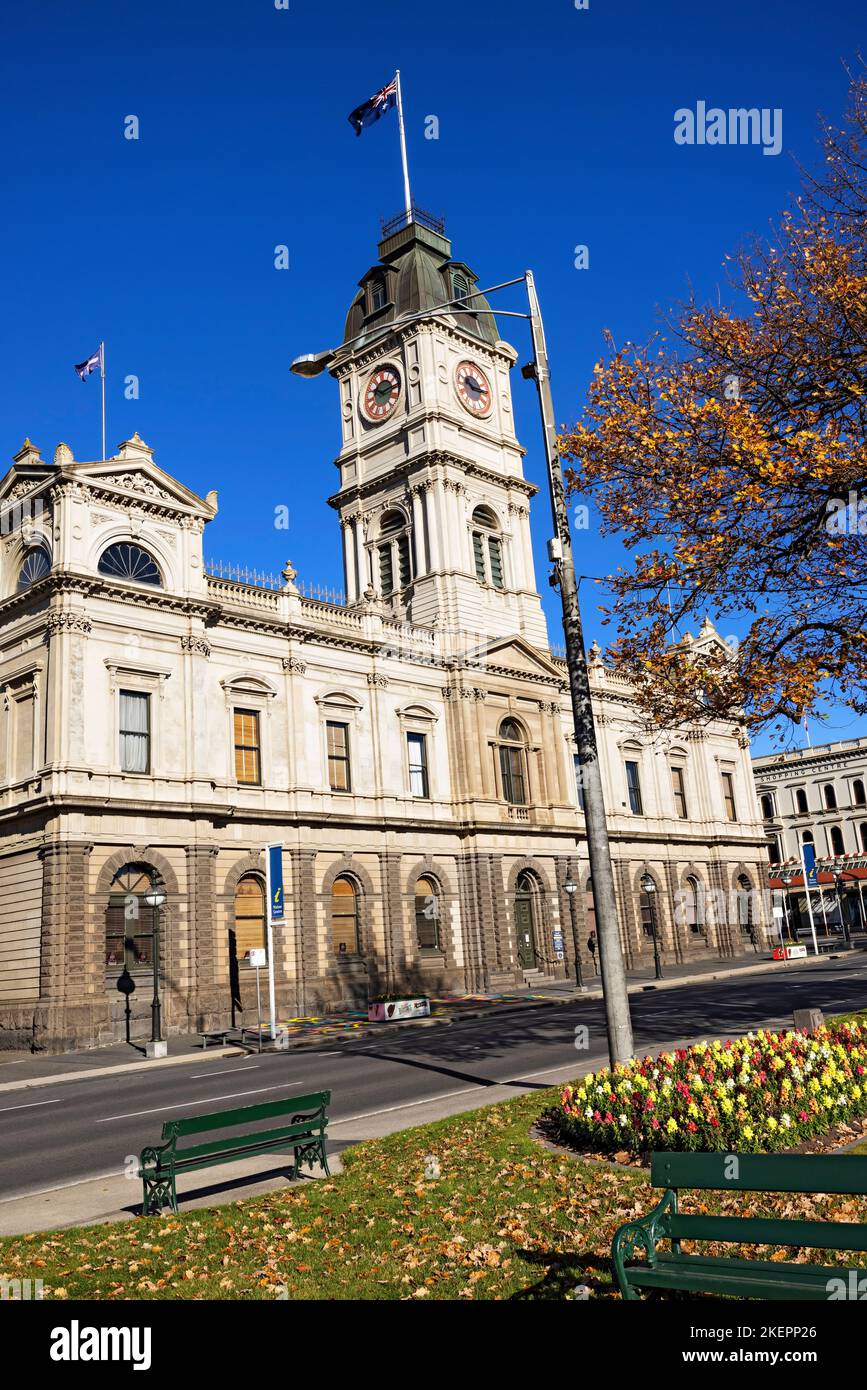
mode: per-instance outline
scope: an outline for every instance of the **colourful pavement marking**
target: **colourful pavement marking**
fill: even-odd
[[[380,1027],[380,1023],[371,1023],[368,1019],[366,1010],[354,1009],[336,1015],[320,1016],[313,1015],[288,1018],[281,1021],[280,1026],[284,1033],[291,1036],[302,1036],[308,1034],[325,1035],[348,1035],[357,1030]],[[479,1005],[499,1005],[532,1001],[544,1001],[547,996],[541,994],[523,993],[521,994],[469,995],[431,997],[431,1017],[445,1017]],[[263,1031],[268,1026],[263,1024]]]

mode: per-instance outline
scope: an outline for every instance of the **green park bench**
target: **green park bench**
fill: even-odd
[[[192,1117],[167,1120],[163,1124],[161,1145],[143,1147],[140,1156],[139,1175],[143,1182],[143,1215],[156,1215],[167,1205],[177,1212],[176,1178],[184,1173],[275,1151],[293,1149],[293,1178],[297,1176],[300,1166],[305,1163],[312,1169],[315,1162],[320,1163],[326,1175],[330,1175],[326,1152],[327,1108],[332,1100],[329,1090],[241,1108]],[[207,1134],[201,1142],[178,1147],[178,1140]],[[250,1127],[263,1122],[284,1120],[276,1127],[256,1129]],[[242,1131],[227,1136],[226,1130]]]
[[[867,1195],[867,1158],[850,1155],[773,1155],[660,1152],[651,1156],[651,1185],[665,1191],[657,1206],[646,1216],[623,1224],[615,1234],[611,1255],[623,1299],[638,1300],[641,1288],[713,1293],[739,1297],[799,1300],[830,1299],[830,1280],[846,1280],[850,1269],[770,1260],[735,1259],[684,1253],[680,1247],[683,1240],[862,1252],[867,1251],[867,1223],[845,1223],[802,1219],[680,1214],[679,1195],[682,1190]],[[867,1278],[867,1267],[859,1266],[854,1280]],[[670,1243],[670,1249],[658,1250],[660,1242]],[[636,1251],[644,1251],[644,1259],[635,1259]]]

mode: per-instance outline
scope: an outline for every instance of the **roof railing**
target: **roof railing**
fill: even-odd
[[[416,223],[441,236],[445,236],[445,220],[419,207],[413,203],[409,211],[404,210],[396,216],[388,220],[381,219],[382,238],[387,238],[412,223]]]

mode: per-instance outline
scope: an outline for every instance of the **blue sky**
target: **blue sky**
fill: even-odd
[[[751,233],[763,233],[799,182],[794,159],[815,160],[818,112],[839,119],[848,86],[843,66],[863,40],[863,6],[852,0],[829,0],[819,9],[803,0],[731,0],[726,6],[595,0],[582,12],[569,0],[358,4],[262,0],[95,0],[79,5],[43,0],[3,16],[0,85],[4,137],[1,439],[8,460],[28,433],[48,457],[62,438],[80,459],[99,456],[99,382],[79,382],[71,366],[107,341],[109,451],[137,428],[162,466],[201,493],[218,488],[221,513],[205,534],[207,555],[273,571],[290,556],[303,579],[340,584],[339,527],[324,498],[334,489],[339,438],[336,389],[329,377],[302,383],[287,371],[293,356],[338,342],[357,280],[375,258],[380,218],[399,212],[402,199],[395,115],[355,138],[346,118],[350,110],[402,68],[413,197],[445,218],[456,256],[469,262],[487,285],[534,268],[545,315],[558,416],[565,423],[577,417],[607,327],[618,341],[645,339],[662,311],[694,288],[703,297],[727,294],[721,260]],[[783,109],[783,152],[772,158],[756,147],[683,147],[673,143],[674,110],[698,102]],[[529,478],[544,484],[534,388],[515,374],[513,388]],[[575,536],[580,572],[603,575],[623,558],[618,545],[591,530]],[[537,573],[555,636],[559,600],[546,584],[547,504],[540,497],[533,516]],[[864,728],[844,709],[813,730],[814,741],[851,736]],[[603,634],[586,584],[581,596],[589,637]],[[289,246],[289,270],[273,268],[277,244]],[[139,377],[140,399],[124,400],[123,380]],[[590,269],[573,267],[577,244],[589,246]],[[289,532],[274,528],[275,507],[289,507]],[[139,117],[140,139],[124,139],[126,116]],[[439,117],[439,139],[424,138],[428,115]],[[503,331],[526,353],[521,328]]]

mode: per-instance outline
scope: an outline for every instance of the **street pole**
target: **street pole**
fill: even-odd
[[[151,1041],[155,1043],[162,1041],[161,1034],[161,1005],[159,985],[160,953],[160,909],[159,905],[152,906],[153,916],[152,946],[153,950],[153,987],[152,1010],[152,1030]]]
[[[613,874],[599,760],[563,477],[557,440],[548,360],[541,314],[532,271],[526,271],[534,358],[530,373],[536,381],[541,411],[555,539],[558,552],[555,557],[562,607],[568,673],[576,742],[584,794],[584,813],[596,919],[610,1060],[612,1065],[629,1061],[634,1054],[625,969],[620,943]]]
[[[577,932],[576,919],[575,897],[578,887],[567,868],[567,876],[564,886],[567,894],[575,959],[576,984],[579,991],[585,991]]]

